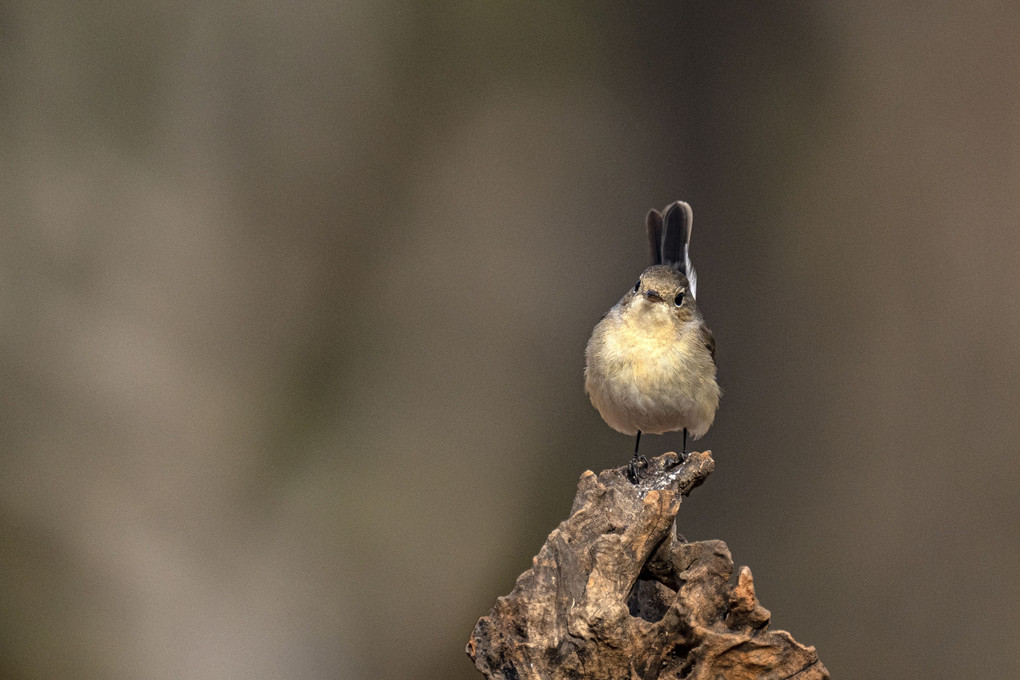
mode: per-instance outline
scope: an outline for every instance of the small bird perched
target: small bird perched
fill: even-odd
[[[696,440],[712,426],[721,393],[716,381],[715,345],[713,336],[695,303],[697,277],[688,257],[693,213],[688,203],[679,201],[667,206],[663,213],[653,210],[646,216],[652,263],[640,276],[638,281],[595,327],[586,349],[585,390],[606,423],[619,432],[637,437],[631,471],[633,479],[641,432],[657,434],[684,429],[683,455],[687,453],[687,432]]]

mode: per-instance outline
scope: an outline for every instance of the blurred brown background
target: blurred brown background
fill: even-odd
[[[774,625],[815,647],[836,678],[1020,677],[1016,444],[1020,433],[1020,9],[1012,2],[843,3],[321,2],[14,2],[0,4],[0,417],[0,676],[7,678],[477,678],[462,650],[474,623],[516,578],[569,508],[580,473],[625,464],[633,442],[604,425],[582,392],[583,349],[592,326],[645,267],[644,212],[682,197],[693,204],[701,306],[716,335],[724,403],[703,445],[714,450],[718,471],[680,510],[686,537],[726,539],[738,564],[750,564]],[[648,437],[644,453],[676,449],[679,437]]]

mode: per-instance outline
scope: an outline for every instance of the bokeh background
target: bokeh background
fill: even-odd
[[[836,678],[1018,678],[1020,350],[1020,10],[1014,2],[652,3],[328,1],[286,3],[9,0],[0,5],[0,675],[5,678],[480,678],[462,650],[475,622],[513,582],[569,508],[580,473],[625,464],[633,443],[604,425],[582,392],[583,350],[591,328],[645,267],[644,213],[681,197],[693,204],[701,306],[717,337],[722,409],[703,443],[717,458],[716,474],[681,507],[680,530],[690,539],[726,539],[738,564],[750,565],[773,624],[816,648]],[[676,449],[678,436],[645,440],[646,454]]]

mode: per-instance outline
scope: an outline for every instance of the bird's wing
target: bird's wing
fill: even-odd
[[[699,325],[699,329],[701,336],[701,340],[708,351],[709,351],[714,362],[715,358],[715,343],[714,336],[709,328],[703,323]]]

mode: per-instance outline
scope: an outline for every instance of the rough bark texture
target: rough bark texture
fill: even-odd
[[[735,568],[726,544],[721,541],[688,542],[676,534],[674,520],[682,498],[703,482],[715,467],[710,452],[692,453],[683,465],[673,452],[652,460],[633,483],[625,468],[583,473],[569,518],[551,533],[528,571],[520,575],[511,594],[499,598],[489,615],[478,620],[466,650],[485,677],[502,680],[570,678],[633,680],[637,679],[738,680],[754,678],[816,680],[830,677],[813,648],[798,644],[786,631],[768,631],[770,613],[757,602],[750,570],[741,566],[735,585],[729,584]]]

